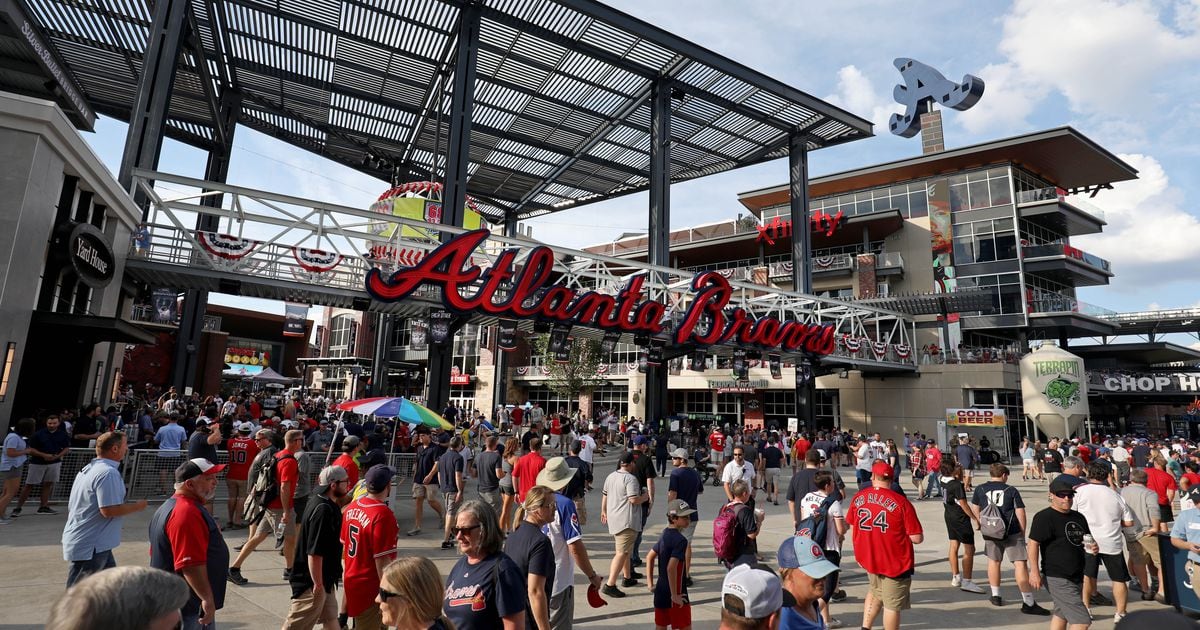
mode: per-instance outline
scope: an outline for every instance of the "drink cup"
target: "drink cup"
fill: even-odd
[[[1095,539],[1091,534],[1085,534],[1083,537],[1084,548],[1087,553],[1095,555],[1099,553],[1099,549]]]

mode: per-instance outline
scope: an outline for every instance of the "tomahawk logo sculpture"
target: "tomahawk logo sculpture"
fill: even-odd
[[[897,85],[894,89],[894,100],[907,108],[904,115],[892,114],[889,125],[892,133],[909,139],[921,131],[920,117],[929,111],[930,103],[935,102],[942,106],[961,111],[967,110],[980,100],[985,87],[984,80],[972,75],[964,75],[962,83],[956,83],[947,79],[937,70],[927,65],[909,58],[896,58],[893,63],[904,79],[906,85]]]

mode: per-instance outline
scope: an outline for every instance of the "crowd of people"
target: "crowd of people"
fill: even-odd
[[[1100,606],[1113,606],[1113,620],[1122,622],[1132,590],[1148,601],[1162,596],[1160,531],[1200,565],[1200,453],[1184,440],[1095,439],[1021,443],[1022,480],[1045,482],[1048,506],[1030,515],[1005,463],[987,462],[990,445],[965,439],[946,445],[916,434],[894,439],[837,432],[796,433],[716,427],[686,436],[604,412],[592,420],[541,411],[538,405],[499,410],[486,420],[471,412],[456,417],[453,432],[418,427],[409,434],[415,461],[412,479],[398,480],[386,457],[399,427],[343,421],[297,404],[291,417],[265,421],[240,412],[245,396],[176,411],[169,392],[152,415],[153,433],[135,431],[92,406],[67,420],[55,413],[40,424],[21,421],[5,439],[0,468],[5,483],[0,509],[16,499],[15,516],[35,489],[49,510],[47,485],[57,482],[58,470],[48,470],[71,444],[91,446],[97,455],[73,480],[62,542],[69,589],[63,600],[140,620],[110,627],[213,627],[229,586],[247,585],[242,568],[256,547],[273,538],[292,594],[284,628],[570,628],[576,615],[575,575],[586,579],[588,605],[601,606],[643,585],[652,592],[656,628],[691,628],[692,562],[718,560],[728,569],[721,586],[722,628],[835,628],[847,625],[832,613],[847,596],[839,581],[848,534],[855,563],[869,576],[861,627],[897,628],[910,604],[916,545],[928,544],[913,502],[942,499],[950,585],[1005,607],[1001,587],[1004,564],[1012,566],[1022,614],[1051,617],[1051,627],[1087,628]],[[170,492],[149,520],[150,567],[114,567],[124,517],[147,508],[147,501],[127,503],[119,466],[134,443],[181,454],[168,483]],[[435,531],[439,546],[462,554],[445,576],[428,558],[399,557],[398,539],[424,536]],[[599,529],[612,539],[612,558],[600,567],[583,541],[588,491],[600,491]],[[760,549],[759,537],[769,506],[780,506],[781,494],[795,531],[778,548]],[[392,493],[396,483],[411,483],[413,525],[398,523]],[[701,515],[699,497],[710,479],[725,497],[715,515]],[[78,612],[58,603],[49,628],[79,627]],[[120,607],[100,601],[125,584],[142,585]],[[211,503],[221,482],[230,490],[226,519],[219,519]],[[977,535],[983,539],[987,588],[973,572]],[[328,453],[314,479],[301,456],[304,450]],[[697,522],[711,517],[712,537],[695,550]],[[598,470],[596,455],[615,449],[615,471]],[[246,528],[246,541],[230,550],[222,533]],[[1096,589],[1101,565],[1113,583],[1111,599]],[[23,490],[9,482],[20,477],[28,457],[29,480]],[[154,601],[137,604],[137,593],[155,593]],[[218,463],[217,449],[228,450],[228,464]]]

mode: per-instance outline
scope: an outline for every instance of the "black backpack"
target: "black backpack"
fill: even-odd
[[[803,519],[797,524],[796,536],[807,536],[823,549],[827,539],[828,525],[828,511],[831,505],[839,499],[836,491],[830,493],[810,516]]]
[[[278,449],[271,448],[268,455],[270,463],[260,467],[254,485],[250,490],[244,508],[243,516],[248,525],[258,522],[266,511],[269,504],[279,498],[280,490],[279,472],[278,468],[282,459],[295,459],[294,455],[289,454],[288,457],[282,458],[277,457]]]

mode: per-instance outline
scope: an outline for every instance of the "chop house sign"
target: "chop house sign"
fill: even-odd
[[[555,253],[547,246],[533,247],[520,270],[516,268],[517,248],[500,252],[494,264],[485,270],[471,262],[472,254],[491,235],[489,230],[475,230],[461,234],[431,252],[415,266],[399,270],[387,277],[376,267],[366,273],[366,290],[376,299],[386,302],[402,301],[424,285],[440,287],[445,307],[456,312],[478,312],[510,318],[537,318],[634,334],[661,334],[667,305],[643,298],[645,276],[635,276],[614,296],[591,291],[581,292],[564,285],[551,283]],[[826,356],[834,350],[835,332],[833,324],[811,324],[769,317],[755,318],[740,307],[728,308],[733,292],[727,280],[717,272],[698,273],[690,284],[695,295],[674,333],[674,343],[707,346],[729,342]],[[497,294],[503,285],[508,285],[507,294]]]

